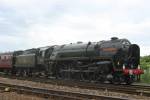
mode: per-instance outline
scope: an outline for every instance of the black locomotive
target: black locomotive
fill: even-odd
[[[37,75],[45,75],[45,76],[58,78],[65,79],[88,81],[102,82],[107,81],[114,83],[121,83],[125,82],[125,83],[129,84],[135,81],[136,81],[137,77],[141,75],[144,71],[140,69],[140,50],[139,46],[135,44],[131,44],[127,39],[119,39],[115,37],[114,36],[111,40],[95,42],[81,43],[83,42],[72,43],[64,45],[57,45],[38,48],[35,48],[23,51],[16,51],[13,55],[12,74],[19,75],[24,75],[28,76]]]

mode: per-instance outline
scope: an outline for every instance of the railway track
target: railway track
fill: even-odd
[[[84,89],[91,89],[98,90],[114,92],[122,93],[131,94],[145,96],[150,97],[150,86],[138,85],[117,85],[97,83],[81,82],[77,81],[73,81],[65,80],[66,81],[59,79],[60,80],[52,79],[36,78],[28,78],[16,77],[12,77],[10,78],[15,78],[16,80],[16,78],[20,80],[26,80],[31,81],[44,83],[51,84],[66,86],[72,87],[76,87]]]
[[[47,83],[60,85],[73,87],[77,87],[85,89],[90,89],[101,90],[115,92],[124,93],[138,95],[150,97],[150,86],[138,85],[120,85],[106,84],[94,83],[84,82],[80,82],[67,80],[63,81],[65,80],[50,80],[44,81],[38,79],[36,80],[35,78],[35,81],[39,82],[43,81],[42,82]]]
[[[9,87],[10,89],[10,91],[21,93],[30,95],[34,95],[46,98],[51,98],[59,100],[59,99],[62,100],[92,100],[90,99],[95,100],[129,100],[124,98],[120,98],[109,96],[104,96],[96,95],[92,95],[84,93],[85,94],[81,93],[69,92],[57,90],[49,89],[38,88],[25,86],[16,85],[5,83],[0,83],[0,89],[6,89],[4,88]]]

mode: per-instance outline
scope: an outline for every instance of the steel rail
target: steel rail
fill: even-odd
[[[69,92],[57,90],[51,89],[46,89],[34,87],[24,86],[20,85],[16,85],[5,83],[0,83],[0,89],[4,89],[8,87],[10,88],[10,91],[18,92],[20,93],[34,95],[46,98],[52,97],[50,98],[55,98],[59,99],[58,98],[62,100],[64,99],[65,100],[92,100],[90,99],[99,100],[128,100],[128,98],[121,98],[109,96],[93,95],[81,93],[75,92]]]
[[[27,78],[17,77],[13,77],[11,78],[16,78],[22,80],[26,80],[35,82],[39,82],[44,83],[52,84],[56,85],[55,84],[64,86],[75,87],[86,89],[104,90],[106,91],[117,92],[121,93],[132,94],[144,96],[150,97],[150,86],[138,85],[115,85],[111,84],[97,83],[82,82],[76,81],[64,80],[58,79],[54,79],[38,78]],[[9,78],[11,77],[6,77]]]

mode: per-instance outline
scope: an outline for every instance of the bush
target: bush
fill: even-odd
[[[143,56],[145,57],[141,57],[140,61],[142,69],[145,70],[143,75],[141,77],[141,82],[150,83],[150,56]]]

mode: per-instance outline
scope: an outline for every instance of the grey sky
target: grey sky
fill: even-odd
[[[132,43],[136,43],[140,45],[141,49],[141,55],[150,55],[150,14],[149,7],[150,1],[148,0],[0,0],[0,51],[5,51],[23,49],[42,46],[57,44],[63,44],[72,42],[83,41],[83,42],[104,40],[109,39],[113,36],[116,36],[120,38],[125,38],[129,39]]]

